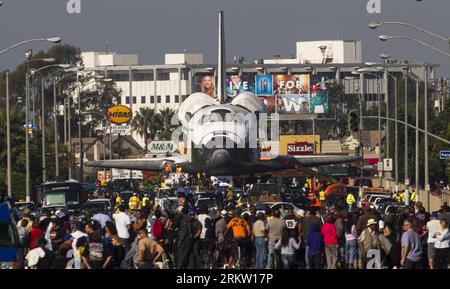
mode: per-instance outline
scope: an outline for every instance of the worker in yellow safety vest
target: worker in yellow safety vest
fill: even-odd
[[[410,201],[412,202],[416,202],[417,201],[417,197],[415,191],[412,191],[411,195],[410,196]]]
[[[319,193],[319,198],[322,208],[325,205],[326,195],[325,191],[323,190],[322,189]]]
[[[356,202],[354,195],[351,193],[350,192],[347,196],[346,201],[348,205],[349,209],[347,210],[350,212],[352,212],[354,203]]]
[[[401,195],[400,193],[401,202],[406,203],[406,192],[404,191],[402,191]]]

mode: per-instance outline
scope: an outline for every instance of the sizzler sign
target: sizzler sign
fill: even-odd
[[[291,155],[312,155],[314,152],[314,144],[306,142],[295,142],[297,143],[287,145],[287,153]]]
[[[132,118],[132,112],[130,108],[126,106],[122,105],[117,105],[109,108],[105,111],[105,116],[109,119],[111,123],[118,124],[122,124],[130,122]]]

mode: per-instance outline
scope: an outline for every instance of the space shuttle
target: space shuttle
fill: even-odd
[[[261,158],[261,145],[267,138],[267,132],[261,132],[261,126],[258,125],[267,113],[267,108],[255,93],[244,92],[231,99],[227,99],[227,93],[225,87],[225,47],[223,11],[219,11],[217,87],[217,99],[200,92],[191,94],[180,106],[177,115],[178,120],[181,124],[179,131],[187,150],[184,154],[161,158],[151,158],[112,160],[89,161],[85,164],[91,167],[124,169],[163,172],[168,164],[173,168],[177,166],[181,168],[183,172],[194,174],[201,173],[211,176],[235,176],[267,173],[289,169],[296,169],[311,174],[316,172],[310,168],[324,165],[348,163],[360,161],[360,156],[310,156],[275,156],[269,159]],[[180,137],[176,135],[171,138],[177,143]],[[271,125],[271,129],[278,124]]]

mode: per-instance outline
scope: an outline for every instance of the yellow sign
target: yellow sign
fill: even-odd
[[[309,149],[306,144],[313,144],[313,135],[280,135],[279,155],[298,154],[304,154],[300,152],[303,147],[305,147],[305,152]],[[316,154],[319,154],[321,149],[320,142],[320,135],[315,135],[315,150]],[[296,144],[302,144],[297,146]],[[290,151],[287,151],[289,147]]]
[[[132,118],[132,112],[130,108],[126,106],[122,105],[117,105],[111,107],[106,110],[105,115],[110,121],[112,123],[117,124],[121,124],[128,123]]]

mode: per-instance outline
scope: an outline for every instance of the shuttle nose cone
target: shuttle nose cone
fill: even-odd
[[[211,157],[211,162],[213,166],[221,166],[226,164],[230,159],[230,154],[227,150],[223,149],[219,149],[219,150],[214,151]]]

